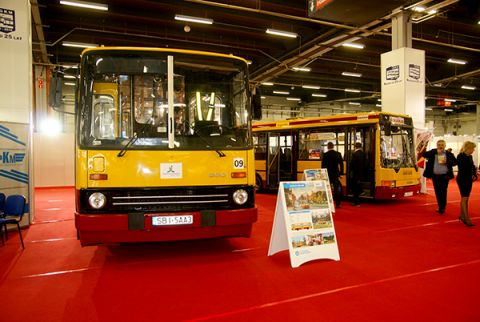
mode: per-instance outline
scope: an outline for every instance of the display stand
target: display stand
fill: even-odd
[[[330,188],[327,181],[323,180],[315,181],[281,182],[279,188],[271,238],[269,247],[268,256],[287,249],[289,250],[291,266],[295,268],[306,262],[318,259],[328,259],[339,260],[340,258],[331,210],[330,210],[327,197],[327,192]]]

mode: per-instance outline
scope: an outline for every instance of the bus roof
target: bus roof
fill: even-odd
[[[244,58],[232,55],[204,51],[190,50],[180,49],[166,48],[144,47],[117,47],[111,46],[113,47],[103,47],[87,48],[83,50],[81,56],[92,52],[101,51],[138,51],[161,52],[170,52],[195,55],[213,56],[240,60],[246,63],[248,62]]]
[[[380,115],[411,119],[411,117],[407,115],[384,112],[363,112],[365,113],[345,114],[340,114],[328,116],[301,118],[295,118],[283,120],[255,122],[252,126],[253,130],[257,130],[277,128],[279,129],[301,127],[309,127],[315,124],[317,125],[331,123],[357,121],[368,123],[371,122],[378,122],[380,119]]]

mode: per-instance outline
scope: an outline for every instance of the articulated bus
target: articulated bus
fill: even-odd
[[[169,49],[147,48],[103,47],[84,50],[82,54],[76,100],[77,117],[76,128],[76,201],[75,224],[81,245],[108,243],[179,240],[234,236],[250,237],[252,225],[257,219],[257,210],[255,206],[255,174],[251,124],[252,110],[257,111],[260,106],[254,104],[250,93],[246,60],[234,56],[205,52]]]
[[[366,156],[366,167],[362,185],[363,191],[362,196],[370,198],[383,199],[399,198],[419,193],[420,187],[420,177],[416,162],[412,120],[410,116],[378,112],[357,114],[342,114],[324,117],[290,119],[270,122],[259,122],[253,124],[256,171],[256,183],[257,189],[277,189],[280,181],[293,181],[302,179],[304,170],[320,168],[323,153],[327,151],[327,142],[332,142],[343,157],[345,175],[340,178],[344,195],[348,195],[351,190],[349,179],[349,164],[356,142],[362,143]]]

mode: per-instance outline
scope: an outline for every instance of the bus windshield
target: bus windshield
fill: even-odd
[[[170,148],[186,150],[225,149],[243,149],[251,146],[251,138],[248,130],[250,126],[250,104],[247,78],[246,63],[240,60],[225,57],[193,54],[119,50],[111,51],[87,51],[82,58],[82,73],[79,85],[79,100],[78,141],[80,146],[86,148],[121,149],[128,144],[130,149],[169,149],[169,127],[173,127],[173,144]],[[173,81],[173,115],[169,117],[169,104],[168,97],[169,79]],[[167,57],[173,57],[173,75],[169,75]]]
[[[381,161],[382,168],[393,168],[395,169],[412,167],[416,167],[416,161],[412,129],[399,126],[391,126],[390,135],[387,135],[383,129],[381,132],[380,141]]]

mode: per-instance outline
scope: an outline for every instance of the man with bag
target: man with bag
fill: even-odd
[[[342,157],[340,153],[334,150],[334,145],[332,142],[328,142],[327,146],[328,150],[323,156],[322,163],[322,168],[326,168],[327,170],[330,182],[333,186],[333,195],[335,203],[337,208],[340,207],[342,194],[342,187],[339,179],[342,174],[343,176],[344,168],[343,161]]]

